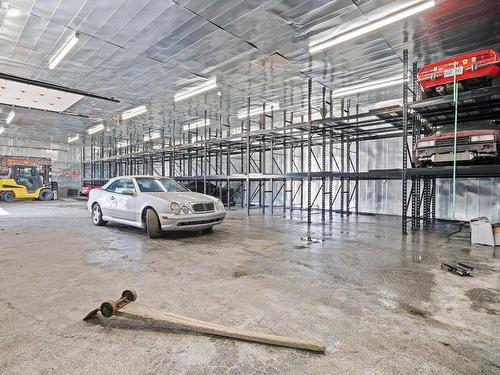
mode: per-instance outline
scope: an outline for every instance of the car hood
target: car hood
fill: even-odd
[[[477,130],[466,130],[458,131],[457,134],[457,138],[464,137],[474,136],[479,135],[483,135],[496,134],[498,138],[500,135],[500,131],[499,131],[495,129],[479,129]],[[453,138],[454,136],[454,132],[446,132],[448,133],[444,133],[437,135],[432,135],[422,138],[420,141],[443,139]]]
[[[195,192],[159,192],[155,193],[143,193],[170,202],[174,201],[178,203],[187,204],[200,203],[215,202],[217,199],[211,196]]]

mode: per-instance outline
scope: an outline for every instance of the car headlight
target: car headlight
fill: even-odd
[[[418,147],[431,147],[435,146],[435,140],[430,140],[428,141],[422,141],[418,142]]]
[[[170,209],[173,214],[178,215],[181,213],[181,208],[178,203],[174,202],[173,201],[170,205]]]
[[[494,135],[492,134],[487,134],[489,135],[485,135],[471,136],[470,140],[472,141],[470,142],[479,142],[490,141],[494,141],[495,139]]]
[[[226,210],[225,209],[224,205],[221,200],[217,200],[216,203],[217,210],[222,211]]]
[[[183,205],[182,208],[182,212],[185,214],[189,214],[190,212],[189,208],[187,206]]]

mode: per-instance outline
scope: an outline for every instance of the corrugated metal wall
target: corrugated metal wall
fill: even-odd
[[[441,179],[437,180],[436,218],[447,219],[468,220],[475,217],[485,216],[496,222],[500,217],[500,178],[486,178],[484,179],[457,179],[456,190],[456,212],[453,216],[452,199],[452,179]],[[401,181],[362,181],[360,185],[360,211],[399,215],[401,211]],[[402,141],[398,139],[387,139],[385,140],[365,142],[360,145],[360,170],[365,171],[370,169],[401,168],[402,161],[401,148]]]
[[[456,210],[454,216],[452,205],[452,179],[437,180],[436,217],[442,219],[468,220],[480,216],[485,216],[494,221],[500,220],[500,178],[492,178],[488,179],[458,179],[456,187]],[[401,215],[401,180],[371,180],[373,181],[359,181],[359,212],[364,212],[395,215]],[[374,169],[400,169],[402,164],[402,139],[386,139],[382,140],[365,142],[360,144],[360,171],[366,171]],[[321,186],[321,181],[312,181],[312,197],[315,197]],[[275,152],[275,159],[278,165],[283,166],[282,150]],[[321,147],[313,147],[318,163],[322,164]],[[269,151],[266,156],[266,173],[271,173],[271,160]],[[339,145],[333,145],[333,153],[340,165]],[[295,165],[300,167],[300,152],[297,148],[294,154]],[[232,158],[233,165],[240,170],[241,166],[241,158]],[[287,173],[291,171],[289,151],[287,149],[286,168]],[[318,165],[313,158],[312,163],[312,171],[320,171]],[[305,147],[304,152],[304,170],[307,170],[307,151]],[[321,196],[318,197],[314,205],[317,209],[321,207]],[[278,196],[274,203],[276,205],[282,205],[282,196]],[[334,205],[334,209],[340,209],[340,203],[338,198]],[[259,152],[252,155],[258,165]],[[334,194],[339,185],[339,181],[334,181]],[[275,192],[279,190],[281,183],[275,182]],[[266,197],[266,203],[270,205],[270,196],[269,193]],[[270,189],[270,182],[266,182],[266,190]],[[295,201],[300,206],[300,194]],[[351,210],[354,210],[354,201],[351,201]],[[304,208],[306,205],[306,194],[304,194]],[[354,188],[354,182],[351,182],[351,192]],[[279,173],[275,164],[274,173]],[[258,204],[258,196],[253,203]],[[211,163],[215,164],[215,159],[211,159]],[[244,162],[243,171],[247,168]],[[326,154],[328,158],[329,145]],[[300,183],[295,182],[295,187]],[[328,159],[325,165],[329,165]],[[255,181],[253,188],[257,186]],[[289,204],[289,196],[286,203]],[[411,180],[409,184],[411,188]]]
[[[79,146],[74,146],[66,144],[55,144],[43,142],[29,141],[20,139],[4,138],[0,137],[0,155],[9,155],[33,157],[44,157],[51,158],[52,162],[52,175],[53,181],[57,181],[60,187],[73,188],[77,188],[81,186],[81,150]]]

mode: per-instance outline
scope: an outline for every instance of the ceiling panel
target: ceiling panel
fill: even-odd
[[[29,107],[46,110],[61,112],[67,109],[83,98],[83,96],[54,90],[8,80],[0,79],[0,103],[15,106]]]

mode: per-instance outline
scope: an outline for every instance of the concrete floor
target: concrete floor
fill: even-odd
[[[0,372],[8,374],[157,374],[219,374],[223,373],[246,374],[500,374],[500,305],[499,294],[500,248],[470,247],[465,236],[460,234],[449,239],[437,231],[416,234],[402,240],[399,218],[363,216],[342,219],[338,216],[332,225],[312,225],[310,235],[313,241],[301,240],[309,234],[302,220],[263,216],[256,212],[250,218],[239,211],[231,211],[226,221],[209,235],[187,234],[149,240],[141,230],[114,225],[95,227],[91,223],[83,201],[0,203]],[[135,288],[139,293],[139,302],[156,308],[222,324],[285,335],[325,340],[327,350],[324,355],[178,331],[165,326],[120,318],[99,318],[92,322],[82,322],[82,317],[103,301],[117,297],[124,288]],[[471,278],[463,278],[440,270],[440,261],[462,261],[476,267]]]

